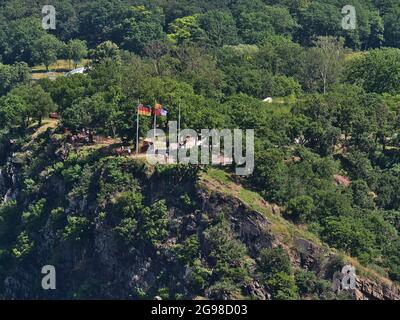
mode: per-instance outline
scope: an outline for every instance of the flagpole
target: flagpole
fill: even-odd
[[[137,123],[136,140],[136,155],[140,154],[139,153],[139,103],[140,103],[138,99],[137,110]]]
[[[178,142],[181,142],[179,141],[181,126],[181,104],[179,104],[179,108],[178,121]]]
[[[154,110],[154,125],[153,140],[154,147],[155,147],[156,131],[156,124],[157,114],[156,114],[157,112],[155,108],[156,102],[155,100],[155,104],[153,108]]]

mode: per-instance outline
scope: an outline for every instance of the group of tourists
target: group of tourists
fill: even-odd
[[[132,154],[132,149],[128,146],[129,147],[122,146],[118,148],[117,147],[116,152],[117,156],[126,156],[130,157]]]
[[[69,142],[74,145],[78,144],[82,144],[89,145],[94,143],[94,138],[93,133],[90,129],[86,129],[84,128],[77,134],[70,134],[67,139],[68,141]]]

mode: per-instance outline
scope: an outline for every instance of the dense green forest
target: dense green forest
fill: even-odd
[[[42,0],[0,0],[0,297],[52,297],[29,287],[36,279],[27,279],[10,293],[10,275],[15,278],[36,266],[54,263],[63,264],[62,277],[70,282],[57,293],[57,298],[152,298],[156,295],[173,299],[201,297],[216,298],[258,298],[247,290],[251,279],[256,279],[274,299],[314,298],[319,299],[346,298],[331,291],[329,282],[312,271],[294,268],[282,247],[252,250],[235,236],[224,214],[204,213],[198,185],[203,167],[172,166],[149,168],[143,163],[102,154],[101,150],[63,153],[64,128],[74,131],[89,128],[99,135],[132,144],[136,138],[136,106],[138,101],[149,104],[158,101],[168,108],[168,116],[160,119],[159,127],[166,128],[168,120],[176,120],[181,107],[183,128],[255,129],[255,170],[251,176],[235,179],[241,185],[280,207],[283,218],[346,255],[357,258],[363,265],[396,283],[400,281],[400,13],[400,3],[396,0],[106,0],[48,0],[56,8],[56,29],[42,29]],[[96,265],[104,263],[111,270],[118,270],[116,259],[120,261],[122,269],[133,261],[142,268],[149,259],[164,261],[152,270],[153,278],[134,290],[124,283],[123,270],[112,282],[110,273],[96,271]],[[33,80],[34,68],[41,65],[49,71],[58,60],[67,60],[72,68],[86,63],[86,73]],[[90,255],[101,238],[112,238],[119,250],[100,262]],[[344,30],[342,7],[350,4],[356,8],[357,24],[355,30]],[[34,133],[53,111],[62,117],[56,127]],[[151,118],[144,118],[139,127],[141,137],[152,127]],[[79,257],[87,257],[82,264],[90,276],[84,279],[79,274]],[[188,219],[199,216],[193,229]],[[267,97],[273,97],[273,103],[262,102]],[[335,176],[349,183],[335,182]]]

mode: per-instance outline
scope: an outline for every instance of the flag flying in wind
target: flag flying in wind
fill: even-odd
[[[140,104],[139,106],[138,104],[138,114],[141,115],[146,116],[150,116],[152,115],[151,108],[143,105],[144,104]]]
[[[168,113],[167,110],[163,109],[163,106],[161,104],[157,103],[154,106],[153,114],[156,116],[167,116]]]
[[[168,112],[166,109],[155,109],[154,112],[155,115],[158,116],[167,116]]]

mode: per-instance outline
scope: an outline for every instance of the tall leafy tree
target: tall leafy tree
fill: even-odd
[[[317,36],[338,36],[342,33],[341,25],[341,21],[343,17],[341,14],[340,8],[328,2],[311,1],[313,2],[307,2],[307,5],[299,10],[298,14],[299,24],[303,27],[298,30],[296,37],[301,43],[311,45]]]
[[[25,127],[28,113],[28,108],[23,98],[19,96],[10,94],[4,97],[0,98],[0,129],[9,128],[14,126],[18,126]]]
[[[41,27],[40,19],[30,17],[10,22],[8,30],[6,47],[4,57],[4,61],[10,63],[17,61],[23,61],[32,66],[39,54],[37,50],[39,49],[37,45],[41,38],[46,36],[46,31]]]
[[[100,44],[94,49],[89,52],[89,53],[91,60],[91,66],[95,66],[99,64],[104,61],[110,61],[118,63],[122,62],[121,61],[121,55],[119,47],[114,43],[110,41],[107,41]]]
[[[66,47],[66,55],[70,61],[73,61],[75,68],[76,68],[78,64],[82,61],[82,59],[86,58],[87,54],[88,54],[88,50],[85,42],[77,39],[72,40],[67,43]]]
[[[193,16],[188,16],[176,19],[169,25],[169,29],[168,38],[175,43],[180,44],[191,42],[203,41],[205,37],[205,33],[203,29],[201,29],[199,21],[199,15],[191,15]]]
[[[14,86],[28,82],[30,78],[30,70],[26,63],[22,62],[21,63],[17,63],[13,65],[4,65],[0,63],[0,96],[5,94],[9,92]]]
[[[47,34],[36,40],[33,44],[33,61],[37,64],[41,64],[45,65],[47,71],[49,71],[49,66],[57,61],[58,56],[60,55],[60,51],[62,44],[54,35]]]
[[[86,39],[89,46],[93,47],[101,43],[109,40],[112,41],[117,41],[117,35],[115,35],[115,29],[122,21],[126,14],[127,6],[120,0],[114,0],[110,1],[106,0],[99,0],[95,1],[88,1],[82,6],[80,15],[79,16],[79,32],[82,38]]]
[[[67,41],[73,38],[78,36],[79,28],[79,16],[78,18],[79,11],[79,7],[74,5],[74,2],[67,0],[53,0],[52,2],[56,10],[56,29],[52,30],[52,34],[56,35],[61,41]]]
[[[224,45],[233,45],[238,44],[239,41],[238,32],[235,21],[233,17],[229,12],[214,11],[210,11],[200,16],[199,19],[200,27],[205,31],[207,38],[206,42],[212,46],[221,47]]]
[[[360,85],[368,92],[396,94],[400,92],[400,49],[388,48],[372,50],[351,60],[345,70],[346,78],[348,82]]]
[[[163,39],[165,35],[163,31],[163,25],[164,17],[159,9],[155,10],[154,12],[149,10],[143,6],[134,6],[128,9],[126,17],[118,28],[118,32],[122,35],[121,44],[122,48],[129,50],[136,53],[142,53],[145,46],[154,41]]]
[[[319,37],[315,43],[315,47],[310,49],[308,52],[305,71],[304,80],[309,90],[318,90],[324,93],[326,93],[330,85],[334,84],[337,81],[342,69],[344,61],[344,55],[343,40],[332,37]]]
[[[387,46],[396,47],[400,47],[400,23],[398,18],[400,13],[400,6],[398,5],[397,5],[383,16],[384,24],[384,31],[385,45]]]
[[[22,97],[28,107],[28,113],[29,117],[33,119],[38,121],[38,125],[41,126],[43,119],[48,116],[51,111],[55,110],[56,107],[49,93],[45,92],[41,86],[37,85],[24,85],[19,87],[18,87],[11,92],[13,94]]]

